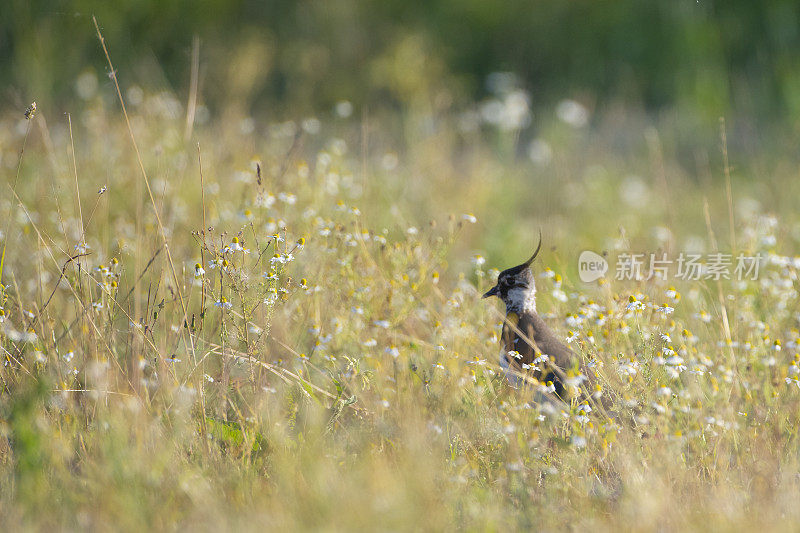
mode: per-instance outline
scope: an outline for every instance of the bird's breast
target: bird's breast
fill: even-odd
[[[519,322],[519,316],[516,312],[512,311],[506,314],[506,321],[514,326],[517,326]]]

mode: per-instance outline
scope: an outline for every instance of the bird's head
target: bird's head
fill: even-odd
[[[535,310],[535,283],[533,274],[530,267],[540,250],[541,246],[541,232],[540,234],[539,243],[533,255],[526,261],[519,265],[500,272],[496,285],[484,294],[483,298],[497,296],[505,303],[508,311],[521,311],[525,309]]]

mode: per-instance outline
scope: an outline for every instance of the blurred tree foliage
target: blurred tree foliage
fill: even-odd
[[[184,92],[188,84],[192,39],[196,34],[202,41],[203,99],[216,110],[231,105],[291,112],[328,106],[340,99],[403,106],[425,101],[434,107],[481,96],[488,73],[509,70],[519,75],[523,86],[532,92],[534,106],[574,96],[597,108],[620,98],[652,110],[672,105],[711,119],[735,111],[753,117],[800,119],[800,1],[787,0],[361,0],[4,0],[0,4],[0,75],[12,101],[62,101],[72,97],[75,77],[88,67],[102,76],[104,63],[90,18],[95,15],[100,23],[118,68],[125,72],[127,83],[160,84]]]

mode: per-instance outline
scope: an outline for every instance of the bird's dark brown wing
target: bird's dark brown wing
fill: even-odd
[[[562,342],[539,315],[535,313],[524,313],[520,319],[520,329],[524,332],[532,332],[531,338],[541,352],[549,356],[550,361],[563,371],[571,369],[575,364],[577,360],[576,356],[568,346]]]
[[[503,326],[502,341],[505,353],[500,356],[504,356],[513,370],[530,375],[539,380],[543,380],[550,374],[542,363],[533,364],[535,359],[541,354],[541,348],[535,340],[538,334],[530,313],[523,312],[520,316],[512,312],[507,315]],[[511,355],[515,352],[517,356]]]
[[[505,356],[511,368],[518,372],[526,373],[542,382],[553,381],[560,396],[563,391],[563,381],[566,371],[573,368],[577,359],[573,352],[565,345],[536,313],[524,311],[521,315],[509,312],[503,326],[502,341],[505,352]],[[534,362],[540,354],[546,354],[548,358],[547,362]],[[519,357],[508,356],[508,352],[517,352]],[[530,364],[530,370],[526,368]]]
[[[513,350],[522,356],[515,360],[508,356],[509,366],[516,371],[529,375],[542,382],[553,381],[558,397],[565,399],[575,392],[568,393],[565,388],[564,380],[570,371],[578,371],[588,378],[589,382],[581,386],[584,398],[590,394],[596,399],[593,392],[597,377],[593,371],[582,364],[579,358],[553,331],[537,313],[525,312],[518,316],[510,312],[503,326],[502,342],[506,352]],[[611,404],[609,398],[602,396],[599,403],[608,411]],[[547,362],[532,363],[540,354],[545,354],[549,357]],[[532,365],[530,370],[523,368],[523,365]]]

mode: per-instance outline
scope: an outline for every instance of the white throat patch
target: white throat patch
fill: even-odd
[[[510,289],[507,294],[507,299],[506,303],[508,311],[513,311],[517,312],[528,311],[535,312],[536,310],[535,296],[536,290],[533,284],[528,289],[517,287]]]

